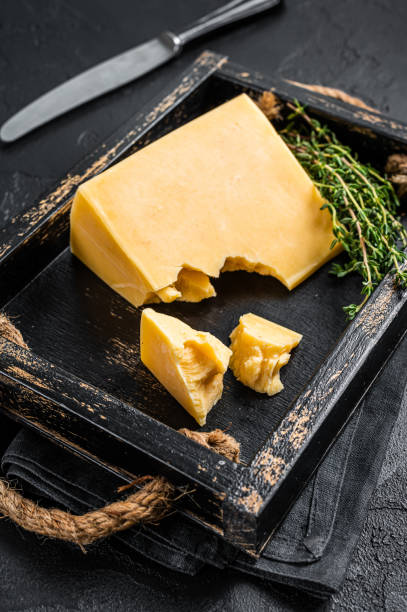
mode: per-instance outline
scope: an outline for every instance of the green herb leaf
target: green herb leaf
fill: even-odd
[[[286,104],[291,112],[288,118],[289,123],[280,133],[287,145],[318,187],[325,202],[321,209],[328,209],[332,217],[334,239],[331,248],[339,241],[348,255],[350,261],[344,265],[333,264],[331,270],[333,274],[340,278],[352,272],[358,272],[363,278],[361,294],[365,297],[359,305],[352,304],[343,308],[349,320],[356,316],[375,288],[388,272],[393,271],[396,283],[405,289],[407,285],[407,271],[401,269],[400,264],[407,259],[407,255],[398,246],[407,246],[407,232],[396,215],[399,202],[391,182],[368,164],[362,164],[348,146],[341,144],[333,131],[308,115],[305,108],[297,102]]]

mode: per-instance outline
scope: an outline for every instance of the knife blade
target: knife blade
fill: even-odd
[[[91,100],[128,83],[168,61],[178,53],[177,44],[171,42],[170,38],[163,35],[139,46],[114,57],[72,78],[43,95],[10,118],[1,128],[0,137],[5,142],[11,142],[49,121]]]
[[[0,130],[0,139],[5,142],[12,142],[44,124],[81,105],[132,81],[153,70],[171,59],[179,53],[185,44],[209,32],[224,26],[254,15],[279,4],[281,0],[233,0],[203,17],[178,34],[166,30],[159,36],[99,64],[70,79],[46,93],[22,109],[4,123]]]

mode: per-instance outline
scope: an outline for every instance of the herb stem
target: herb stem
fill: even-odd
[[[343,264],[333,263],[331,272],[340,277],[356,271],[362,276],[363,282],[362,293],[364,298],[359,305],[353,304],[343,307],[349,319],[353,318],[362,307],[375,288],[388,272],[394,271],[395,281],[402,287],[407,287],[407,268],[399,264],[407,259],[407,254],[398,248],[400,243],[407,247],[407,232],[397,216],[398,200],[390,181],[369,165],[361,163],[349,147],[341,143],[334,132],[327,126],[310,117],[305,109],[298,102],[285,104],[291,112],[285,127],[280,133],[287,145],[312,179],[325,201],[323,208],[328,208],[332,218],[333,231],[335,239],[332,244],[341,243],[348,256],[348,261]]]

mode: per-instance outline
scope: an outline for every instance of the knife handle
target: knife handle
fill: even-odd
[[[171,38],[177,50],[180,50],[185,44],[202,36],[208,33],[246,18],[253,16],[279,4],[281,0],[232,0],[222,7],[210,13],[189,25],[184,31],[179,33],[165,32],[164,34]]]

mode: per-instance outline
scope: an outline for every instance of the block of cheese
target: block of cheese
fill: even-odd
[[[329,249],[333,239],[331,218],[328,210],[320,211],[323,200],[318,190],[259,108],[247,95],[242,94],[166,135],[80,186],[74,198],[71,216],[71,248],[73,253],[111,287],[135,306],[149,302],[181,300],[196,301],[215,295],[210,279],[225,270],[244,270],[277,277],[287,288],[292,289],[338,252],[339,246]]]
[[[195,330],[177,318],[159,313],[150,308],[146,308],[143,312],[141,318],[140,341],[141,359],[144,364],[164,386],[201,426],[205,424],[207,414],[220,398],[223,390],[223,376],[228,367],[231,351],[218,339],[209,333]]]
[[[302,335],[256,315],[249,313],[240,317],[239,324],[230,334],[232,355],[230,362],[230,366],[237,379],[247,386],[259,392],[273,395],[284,389],[280,379],[280,368],[287,364],[290,358],[290,352],[302,340]]]

